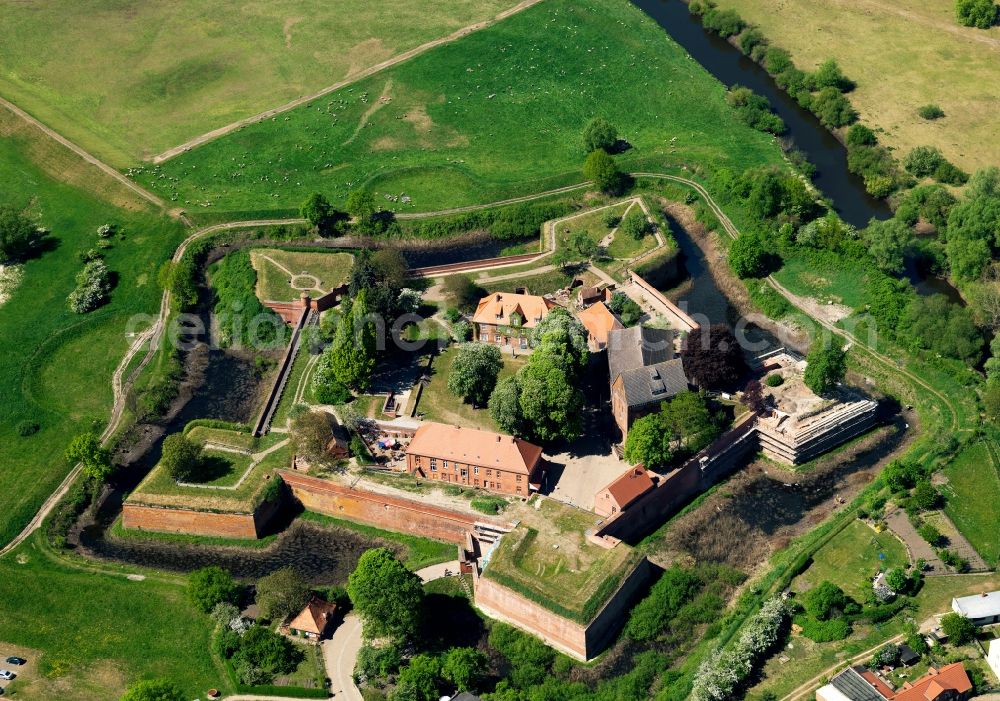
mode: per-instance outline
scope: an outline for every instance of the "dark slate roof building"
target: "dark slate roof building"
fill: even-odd
[[[637,326],[609,332],[607,351],[611,389],[612,413],[624,439],[633,421],[642,416],[657,410],[662,402],[688,389],[689,384],[683,369],[682,360],[676,356],[675,345],[676,334],[673,330]]]

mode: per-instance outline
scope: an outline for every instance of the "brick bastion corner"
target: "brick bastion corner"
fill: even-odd
[[[127,529],[215,537],[251,539],[259,538],[264,529],[279,507],[275,504],[264,502],[251,513],[229,513],[205,511],[168,506],[155,506],[126,502],[123,507],[122,516],[122,526]]]
[[[627,619],[628,612],[633,604],[646,589],[653,575],[653,565],[643,556],[603,607],[589,623],[582,624],[559,615],[509,588],[473,571],[475,604],[482,612],[492,618],[505,622],[534,635],[551,647],[578,660],[590,661],[612,643]]]

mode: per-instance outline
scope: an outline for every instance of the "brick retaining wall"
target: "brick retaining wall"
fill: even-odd
[[[124,528],[150,531],[216,537],[257,539],[277,508],[264,503],[254,514],[219,513],[190,510],[171,507],[157,507],[127,503],[123,506],[122,523]]]
[[[492,618],[509,623],[538,637],[548,645],[576,659],[586,661],[595,657],[612,641],[627,619],[627,613],[632,603],[646,588],[652,573],[651,564],[643,558],[592,622],[586,625],[577,623],[552,612],[511,589],[483,576],[474,576],[474,596],[476,606]]]
[[[476,522],[506,525],[501,521],[484,516],[476,516],[433,506],[416,501],[353,488],[290,471],[280,471],[281,476],[292,492],[293,496],[309,510],[339,518],[357,522],[388,530],[464,545],[467,533],[473,530]]]

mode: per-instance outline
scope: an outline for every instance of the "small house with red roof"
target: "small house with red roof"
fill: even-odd
[[[643,466],[639,465],[630,469],[597,492],[595,498],[594,511],[599,515],[605,517],[611,517],[623,511],[640,497],[654,488],[655,484],[650,475]]]
[[[295,616],[286,626],[288,632],[293,635],[302,637],[315,642],[320,641],[331,632],[335,621],[336,605],[313,596],[300,613]]]

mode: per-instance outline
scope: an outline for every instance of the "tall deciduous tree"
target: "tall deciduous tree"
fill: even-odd
[[[337,380],[347,386],[357,389],[367,388],[376,363],[377,330],[374,320],[370,318],[367,300],[368,290],[362,289],[354,300],[349,314],[345,313],[340,322],[332,345],[326,352],[330,353],[330,366]]]
[[[998,6],[991,0],[956,0],[955,9],[958,22],[964,26],[988,29],[997,22],[998,12]]]
[[[192,572],[189,577],[187,590],[189,599],[196,608],[205,613],[212,611],[219,603],[237,604],[239,599],[240,587],[234,580],[229,572],[218,566],[209,566]]]
[[[667,465],[673,457],[670,442],[670,437],[663,424],[662,419],[659,413],[654,413],[637,419],[632,425],[627,434],[623,453],[625,460],[632,464],[641,464],[652,470],[657,470]]]
[[[520,406],[520,386],[517,375],[502,379],[498,382],[488,401],[488,405],[491,416],[503,433],[518,435],[523,435],[524,418]]]
[[[97,482],[103,482],[113,473],[110,452],[102,446],[98,436],[92,432],[87,432],[74,437],[65,452],[66,460],[71,463],[82,463],[84,474],[91,479]]]
[[[685,338],[681,353],[685,375],[698,386],[707,389],[717,389],[730,387],[746,373],[747,366],[740,347],[733,333],[724,325],[719,324],[710,326],[706,333],[700,332],[691,333]]]
[[[624,186],[625,178],[612,157],[601,148],[590,153],[584,162],[583,173],[585,178],[593,182],[598,189],[609,194],[617,194],[621,192]]]
[[[328,464],[331,460],[327,447],[332,437],[331,418],[326,412],[306,410],[295,416],[290,423],[290,440],[295,453],[314,465]]]
[[[803,378],[806,386],[818,395],[822,396],[830,393],[838,383],[842,381],[846,372],[846,353],[836,341],[825,343],[820,339],[814,344],[807,357],[807,365]]]
[[[475,648],[464,647],[453,648],[445,655],[442,667],[442,676],[454,684],[456,688],[468,691],[477,689],[488,669],[488,660],[484,654]]]
[[[878,267],[886,272],[896,274],[902,272],[905,266],[905,257],[913,239],[913,232],[910,226],[895,217],[884,221],[872,219],[867,227],[861,232],[862,238],[868,246],[868,250]]]
[[[290,567],[283,567],[260,579],[257,584],[256,591],[256,601],[263,616],[273,621],[283,621],[290,616],[299,612],[308,599],[310,592],[308,584],[298,571]]]
[[[597,116],[588,123],[583,132],[583,138],[584,146],[588,153],[601,149],[607,152],[611,152],[617,144],[618,138],[618,134],[616,128],[609,122],[603,118]]]
[[[37,230],[34,224],[18,210],[10,207],[0,206],[0,262],[12,259],[18,259],[28,254],[38,237]]]
[[[734,273],[740,278],[763,277],[766,273],[767,252],[763,238],[755,233],[749,232],[741,235],[731,243],[728,254],[729,264]]]
[[[160,465],[177,481],[187,481],[196,475],[201,464],[202,454],[202,446],[189,439],[182,432],[168,436],[163,443]]]
[[[556,355],[545,353],[545,345],[537,350],[517,375],[521,390],[520,404],[525,426],[529,428],[531,436],[545,443],[562,438],[569,440],[579,435],[582,423],[583,396],[576,381],[578,376],[568,372],[565,363],[559,361]]]
[[[411,637],[416,631],[422,615],[423,591],[419,578],[403,566],[389,548],[375,548],[367,551],[360,557],[357,566],[348,579],[348,593],[355,609],[363,619],[365,636],[370,639],[385,637],[404,639]]]
[[[498,347],[482,343],[468,343],[460,346],[454,359],[448,381],[448,390],[475,406],[485,406],[496,385],[497,379],[503,366],[502,354]]]

